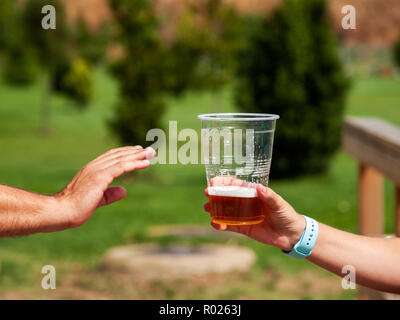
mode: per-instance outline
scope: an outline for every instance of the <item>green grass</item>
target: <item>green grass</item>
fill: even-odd
[[[104,252],[111,247],[125,243],[129,239],[141,237],[148,227],[154,225],[184,223],[209,225],[209,217],[203,212],[205,177],[203,165],[158,165],[136,175],[116,182],[127,188],[128,196],[122,201],[98,210],[90,221],[79,228],[52,234],[39,234],[23,237],[0,240],[0,254],[3,267],[0,276],[0,285],[31,286],[41,280],[40,265],[47,264],[59,265],[78,262],[90,266],[96,265]],[[40,83],[29,88],[17,89],[0,84],[0,151],[0,182],[44,193],[53,193],[60,190],[74,175],[78,169],[102,152],[117,145],[116,140],[107,129],[106,121],[112,114],[117,95],[117,84],[104,71],[96,71],[96,95],[88,110],[78,111],[66,100],[56,96],[52,102],[52,134],[45,138],[39,134],[40,94]],[[299,212],[312,216],[320,221],[351,232],[357,232],[356,161],[340,152],[335,158],[329,172],[324,175],[281,181],[271,181],[271,187],[284,196]],[[376,116],[400,125],[400,81],[372,78],[368,79],[355,79],[348,103],[347,114]],[[230,92],[227,90],[216,95],[209,93],[189,94],[177,99],[168,99],[169,109],[163,120],[166,128],[169,120],[178,120],[178,129],[200,127],[196,114],[216,111],[223,112],[234,110]],[[318,269],[305,261],[290,260],[276,249],[249,240],[246,244],[256,251],[258,258],[258,268],[273,268],[285,272],[292,273],[304,268]],[[386,232],[393,232],[393,199],[390,183],[386,183]]]

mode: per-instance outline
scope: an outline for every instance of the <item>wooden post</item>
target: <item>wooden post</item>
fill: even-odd
[[[359,187],[358,191],[359,201],[359,228],[360,234],[374,236],[382,236],[384,233],[384,216],[383,177],[387,178],[394,182],[395,186],[396,201],[395,205],[396,215],[396,235],[400,237],[400,128],[378,119],[370,118],[353,118],[351,117],[346,119],[342,135],[342,142],[344,151],[356,158],[359,163]],[[387,293],[370,289],[359,286],[360,299],[395,299]]]
[[[359,163],[359,184],[358,189],[359,195],[359,233],[363,235],[377,236],[383,234],[384,230],[384,217],[383,177],[379,172],[368,166]],[[369,289],[363,287],[359,287],[359,298],[362,300],[373,299],[373,293],[377,294],[380,292]]]
[[[384,216],[383,177],[379,172],[372,168],[362,164],[359,164],[359,228],[360,234],[373,236],[382,235],[384,232]]]
[[[395,188],[395,213],[396,219],[395,224],[396,222],[395,228],[395,232],[397,237],[400,237],[400,185],[396,185]]]

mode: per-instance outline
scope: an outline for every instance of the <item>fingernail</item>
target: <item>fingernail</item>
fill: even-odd
[[[146,149],[146,159],[151,159],[155,157],[156,153],[156,152],[153,148],[149,147],[147,148]]]
[[[266,187],[260,184],[258,184],[257,188],[259,192],[264,193],[265,193],[267,189],[266,188]]]

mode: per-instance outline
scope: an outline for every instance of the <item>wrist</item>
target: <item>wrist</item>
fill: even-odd
[[[289,251],[282,250],[285,254],[294,258],[299,259],[305,258],[311,255],[314,246],[317,240],[319,229],[318,222],[312,218],[307,216],[303,216],[306,222],[306,226],[299,241],[295,244],[293,248]]]
[[[43,213],[41,216],[42,218],[40,222],[40,232],[50,232],[63,230],[69,228],[70,223],[69,218],[68,210],[66,207],[66,203],[63,198],[63,197],[58,194],[53,195],[45,195],[43,199]]]
[[[296,214],[292,224],[288,230],[286,237],[287,235],[287,244],[284,248],[280,248],[286,251],[288,251],[292,250],[294,246],[301,238],[304,231],[306,227],[306,222],[305,218],[301,215],[297,213]]]

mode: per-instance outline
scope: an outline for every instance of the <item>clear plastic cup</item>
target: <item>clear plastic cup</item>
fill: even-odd
[[[202,152],[205,165],[212,221],[219,224],[236,225],[249,225],[261,223],[265,217],[265,208],[257,196],[256,184],[268,185],[269,174],[272,156],[273,143],[276,121],[280,116],[272,114],[238,113],[217,113],[215,114],[203,114],[198,116],[202,123]]]

